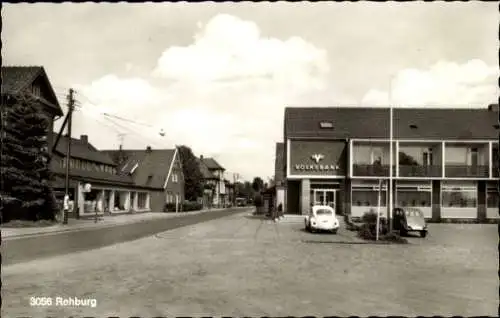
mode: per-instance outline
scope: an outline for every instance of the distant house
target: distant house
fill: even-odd
[[[204,206],[213,207],[222,207],[226,206],[229,202],[226,187],[227,182],[225,182],[224,175],[225,170],[215,159],[211,158],[204,158],[202,155],[198,160],[199,167],[204,179],[204,193],[203,202]]]
[[[71,212],[70,217],[83,217],[98,214],[105,214],[126,213],[134,211],[143,212],[152,210],[151,199],[157,190],[151,187],[136,185],[132,176],[125,174],[118,174],[118,168],[108,154],[98,151],[88,140],[88,136],[82,135],[79,139],[71,138],[71,157],[69,161],[69,193],[75,204],[75,209]],[[51,169],[55,175],[53,186],[56,193],[63,193],[65,189],[66,158],[65,154],[69,140],[68,136],[61,136],[57,146],[54,151],[51,163]],[[90,192],[85,188],[90,184]]]
[[[150,207],[152,211],[163,211],[166,204],[170,204],[180,210],[184,201],[184,177],[178,149],[153,149],[149,146],[141,150],[105,150],[101,152],[110,156],[117,165],[117,174],[121,176],[131,176],[134,186],[151,189],[150,198]]]
[[[41,113],[47,116],[49,122],[49,126],[47,130],[47,140],[51,146],[53,138],[53,124],[55,119],[63,116],[63,112],[45,70],[42,66],[1,66],[1,75],[2,79],[1,88],[2,107],[12,105],[16,97],[21,95],[34,97],[39,103]],[[51,150],[49,146],[49,152]]]

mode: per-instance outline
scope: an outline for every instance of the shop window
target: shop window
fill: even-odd
[[[379,191],[374,189],[360,189],[352,188],[352,204],[355,206],[378,206]],[[386,206],[386,197],[387,191],[383,190],[380,196],[380,202],[381,206]]]
[[[487,194],[487,208],[498,208],[499,204],[499,197],[498,190],[496,189],[488,189]]]
[[[442,207],[467,208],[473,208],[477,207],[477,187],[458,187],[442,186]]]
[[[421,190],[408,188],[410,189],[400,188],[398,186],[397,195],[397,204],[403,207],[430,207],[432,198],[432,191],[425,189]]]

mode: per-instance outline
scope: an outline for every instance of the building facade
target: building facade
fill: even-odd
[[[395,205],[420,208],[428,219],[438,221],[442,219],[474,219],[481,220],[498,218],[498,162],[498,129],[497,116],[489,109],[421,109],[399,108],[393,110],[393,194]],[[327,204],[335,207],[340,214],[350,214],[353,218],[360,217],[366,212],[377,209],[380,191],[380,203],[385,212],[388,206],[388,182],[390,175],[389,108],[333,108],[289,108],[285,109],[284,142],[284,161],[283,171],[286,178],[286,212],[293,214],[302,214],[308,212],[312,204]]]
[[[286,211],[286,202],[285,198],[286,192],[286,182],[284,170],[284,162],[285,156],[284,152],[285,148],[284,147],[284,143],[280,142],[281,143],[276,143],[275,156],[275,172],[274,176],[275,194],[275,199],[274,206],[277,208],[281,206],[282,211]]]
[[[158,189],[136,184],[131,175],[119,173],[119,166],[106,154],[95,148],[88,140],[88,136],[82,135],[79,139],[62,136],[54,150],[51,162],[51,169],[55,176],[53,187],[61,201],[65,191],[66,182],[65,178],[67,161],[65,156],[69,140],[71,140],[71,156],[69,162],[69,195],[74,204],[69,216],[78,218],[98,215],[137,212],[147,212],[152,210],[154,199]]]
[[[230,202],[227,189],[226,190],[225,168],[220,165],[214,158],[207,158],[201,155],[197,160],[203,177],[204,190],[203,203],[204,207],[224,207]]]
[[[151,211],[158,212],[164,211],[168,207],[174,211],[181,211],[184,200],[184,176],[179,153],[177,148],[173,149],[152,149],[149,145],[145,149],[133,150],[124,149],[114,150],[106,150],[101,152],[110,156],[117,165],[117,175],[131,178],[135,187],[149,189],[148,202],[148,207]]]

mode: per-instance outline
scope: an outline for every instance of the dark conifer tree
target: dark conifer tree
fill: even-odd
[[[13,219],[25,220],[54,219],[57,208],[50,182],[52,178],[48,162],[49,157],[47,135],[49,124],[48,120],[37,106],[38,101],[33,98],[24,96],[17,96],[4,104],[3,120],[2,149],[2,159],[0,164],[2,179],[3,223]]]

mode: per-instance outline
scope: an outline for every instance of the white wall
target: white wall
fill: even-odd
[[[498,208],[487,208],[486,213],[486,217],[489,219],[496,219],[500,218]]]
[[[457,207],[441,207],[441,218],[477,218],[477,214],[478,208],[476,207],[467,208]]]
[[[285,211],[285,189],[277,189],[276,202],[276,208],[280,205],[278,204],[282,204],[283,208],[283,211]]]

